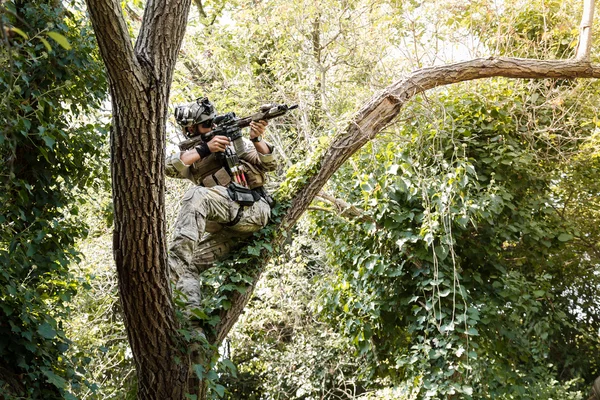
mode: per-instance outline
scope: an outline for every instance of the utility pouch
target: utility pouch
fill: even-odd
[[[202,185],[206,187],[213,187],[219,185],[223,186],[227,186],[231,182],[231,178],[225,168],[221,168],[213,173],[207,176],[202,179]]]
[[[265,178],[264,174],[260,172],[260,170],[256,168],[256,166],[244,160],[240,160],[240,162],[243,166],[243,167],[249,187],[253,189],[263,186],[265,183]]]
[[[232,181],[230,176],[228,172],[227,172],[225,168],[221,168],[216,172],[213,175],[218,184],[222,186],[226,186]]]
[[[242,206],[252,206],[260,197],[257,193],[250,189],[240,185],[234,182],[233,182],[228,185],[227,190],[229,195],[231,199],[237,203]]]
[[[252,190],[257,193],[258,193],[260,197],[264,198],[267,203],[272,210],[276,204],[276,202],[272,196],[261,186]]]

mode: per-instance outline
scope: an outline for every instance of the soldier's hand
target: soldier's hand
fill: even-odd
[[[228,137],[220,135],[216,135],[207,143],[209,148],[213,153],[216,152],[224,152],[227,147],[230,143],[230,141]]]
[[[253,121],[250,122],[250,139],[256,138],[257,137],[263,135],[265,131],[268,124],[269,123],[265,120],[261,120],[257,122]]]

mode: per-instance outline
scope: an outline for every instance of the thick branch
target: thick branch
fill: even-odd
[[[404,104],[417,94],[436,87],[478,79],[494,77],[503,77],[529,79],[554,78],[570,79],[579,78],[600,78],[600,67],[595,67],[584,61],[571,60],[559,61],[550,61],[508,58],[478,58],[470,61],[436,67],[426,68],[415,71],[406,78],[391,85],[382,92],[371,99],[359,112],[343,133],[335,140],[320,162],[321,169],[295,197],[291,207],[283,223],[283,229],[289,229],[298,219],[334,172],[352,155],[373,138],[395,118]]]
[[[118,0],[86,0],[86,2],[101,54],[103,60],[105,64],[111,83],[111,87],[116,87],[115,82],[123,82],[128,88],[135,84],[137,90],[143,90],[147,83],[134,56],[133,48],[125,20]]]
[[[229,300],[231,301],[231,307],[227,310],[222,310],[220,314],[220,322],[215,326],[216,338],[215,343],[221,343],[225,339],[243,311],[252,296],[254,290],[264,268],[269,261],[269,257],[264,257],[261,261],[261,265],[254,266],[257,273],[253,278],[254,284],[248,287],[246,291],[242,294],[237,291],[233,294]]]
[[[152,71],[154,78],[163,84],[170,84],[177,57],[185,32],[191,0],[149,0],[145,8],[141,30],[135,46],[135,52],[141,63],[145,64]]]

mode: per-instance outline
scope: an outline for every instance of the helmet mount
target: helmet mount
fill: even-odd
[[[177,122],[181,127],[186,128],[201,124],[206,125],[216,117],[215,106],[209,101],[207,97],[198,98],[195,102],[177,106],[175,109],[174,115]],[[189,135],[189,130],[184,129],[187,135]]]

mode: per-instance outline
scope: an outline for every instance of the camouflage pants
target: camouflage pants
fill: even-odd
[[[241,218],[238,223],[230,227],[223,225],[234,220],[238,213],[240,206],[230,198],[225,187],[217,186],[210,188],[196,186],[189,189],[183,197],[180,210],[169,249],[168,263],[172,278],[176,283],[176,289],[183,293],[189,308],[199,307],[201,296],[200,292],[199,275],[216,261],[225,257],[234,245],[237,239],[247,237],[252,233],[259,230],[267,224],[270,214],[270,207],[262,198],[251,206],[243,209]]]

